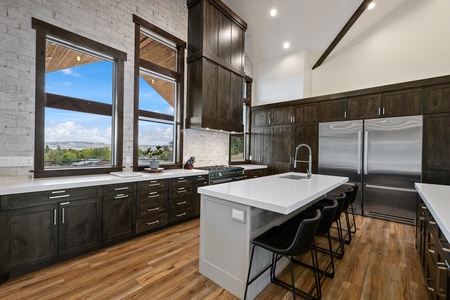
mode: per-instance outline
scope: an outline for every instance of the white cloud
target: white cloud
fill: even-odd
[[[81,74],[78,73],[73,71],[71,68],[67,69],[59,70],[65,75],[77,77],[81,77]]]
[[[109,144],[111,140],[111,127],[104,128],[94,127],[87,127],[77,123],[73,121],[69,121],[61,123],[51,122],[51,126],[46,127],[45,134],[45,139],[47,142],[58,141],[77,141],[98,142],[102,143]]]

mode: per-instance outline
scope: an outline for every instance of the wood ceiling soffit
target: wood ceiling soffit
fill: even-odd
[[[61,70],[92,63],[102,61],[102,59],[88,54],[83,52],[78,51],[65,47],[50,42],[46,42],[46,72],[51,72]]]
[[[354,24],[367,8],[368,6],[372,1],[373,0],[364,0],[349,20],[341,30],[332,42],[325,51],[312,68],[313,70],[320,66],[334,49],[341,40]]]
[[[140,72],[140,76],[162,97],[173,107],[174,107],[174,93],[173,86],[171,83],[156,77],[150,75],[145,73]]]

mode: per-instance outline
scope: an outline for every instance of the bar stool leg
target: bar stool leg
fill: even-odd
[[[245,291],[243,300],[244,299],[245,300],[246,298],[250,279],[251,269],[252,263],[254,252],[256,245],[253,245],[252,247],[251,256],[250,260],[248,273],[247,278]]]

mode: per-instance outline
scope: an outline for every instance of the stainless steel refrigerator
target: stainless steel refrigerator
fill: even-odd
[[[413,183],[421,181],[422,137],[422,116],[402,117],[336,122],[320,123],[319,128],[319,174],[343,176],[349,177],[349,185],[357,181],[361,185],[354,207],[356,213],[379,218],[410,224],[415,224],[416,203],[416,192]],[[332,196],[336,195],[349,187],[348,185],[339,188],[332,192]]]

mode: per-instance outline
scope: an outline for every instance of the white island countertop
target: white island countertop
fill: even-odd
[[[439,227],[448,241],[450,241],[450,186],[444,185],[431,184],[421,183],[415,183],[416,189],[437,223]]]
[[[286,173],[262,177],[250,180],[244,180],[203,187],[198,188],[199,193],[245,205],[283,214],[288,214],[304,206],[308,205],[314,200],[325,194],[348,181],[348,177],[342,177],[312,174],[311,179],[292,179],[283,177],[298,176],[307,176],[303,173],[290,172]]]

